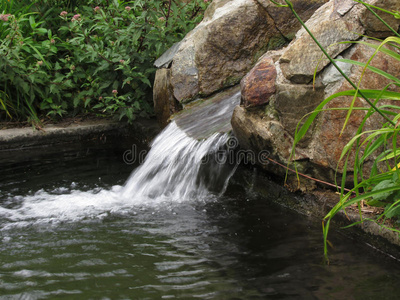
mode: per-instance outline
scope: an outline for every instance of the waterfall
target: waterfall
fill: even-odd
[[[123,197],[144,198],[154,199],[160,197],[166,197],[177,200],[202,197],[210,190],[221,193],[226,189],[227,183],[233,172],[231,164],[235,164],[232,158],[232,149],[224,147],[229,139],[230,119],[234,108],[240,101],[240,92],[236,92],[231,96],[209,103],[200,103],[199,109],[191,109],[190,113],[180,115],[163,130],[154,141],[144,163],[131,175],[121,192]]]
[[[135,171],[134,171],[121,191],[122,198],[146,198],[153,199],[161,197],[166,197],[177,200],[181,199],[196,198],[206,194],[208,189],[207,183],[201,173],[202,170],[206,169],[205,165],[210,164],[209,159],[205,159],[208,155],[223,156],[227,155],[226,150],[222,149],[229,137],[227,133],[216,133],[204,140],[197,140],[187,136],[185,132],[178,127],[174,121],[166,127],[166,128],[154,141],[151,146],[151,149],[142,165]],[[224,165],[219,166],[213,166],[210,176],[217,178]],[[224,158],[221,162],[217,161],[212,163],[224,163]]]
[[[123,186],[114,186],[110,189],[98,188],[87,191],[77,190],[74,182],[69,186],[57,187],[53,190],[47,190],[41,189],[28,195],[8,194],[5,203],[16,204],[9,206],[0,206],[0,229],[29,226],[33,224],[46,224],[81,220],[87,218],[104,218],[111,214],[129,214],[148,206],[159,207],[166,204],[172,206],[183,201],[199,200],[221,195],[227,187],[230,178],[236,169],[237,163],[232,155],[232,147],[229,143],[230,118],[234,108],[240,100],[240,93],[236,92],[234,95],[208,103],[200,102],[199,108],[191,107],[191,113],[182,114],[168,125],[156,138],[152,143],[151,148],[142,164],[133,171],[129,178]]]

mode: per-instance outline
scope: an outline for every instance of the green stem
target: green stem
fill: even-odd
[[[386,10],[382,9],[381,8],[370,5],[362,1],[358,0],[353,0],[355,1],[362,4],[377,18],[389,29],[395,34],[393,35],[395,35],[400,38],[400,34],[399,34],[386,22],[375,12],[371,9],[371,7],[375,8],[387,13],[392,14],[392,13]]]
[[[355,90],[358,90],[358,94],[367,101],[368,104],[386,120],[393,126],[397,125],[382,112],[367,98],[349,78],[337,65],[333,59],[326,51],[314,36],[299,16],[294,9],[293,5],[289,0],[285,0],[285,1],[292,12],[307,32],[318,46],[324,54],[339,72],[349,83]]]

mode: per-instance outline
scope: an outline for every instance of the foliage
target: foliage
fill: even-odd
[[[330,61],[351,85],[354,89],[337,93],[324,100],[307,118],[302,126],[298,125],[294,139],[292,158],[299,141],[303,138],[318,115],[329,102],[341,96],[349,96],[354,98],[349,107],[338,108],[348,111],[343,127],[344,129],[354,109],[365,109],[366,113],[355,135],[344,148],[341,155],[340,161],[344,160],[344,168],[341,185],[340,200],[325,217],[323,226],[325,255],[327,258],[328,232],[332,218],[340,211],[352,205],[357,204],[360,211],[360,221],[349,226],[364,222],[361,212],[362,203],[366,201],[367,205],[383,207],[385,211],[374,219],[367,219],[386,227],[383,221],[389,218],[400,219],[400,151],[397,139],[400,128],[400,107],[392,101],[400,101],[400,93],[387,90],[391,86],[400,87],[400,79],[377,68],[370,66],[370,62],[377,53],[381,52],[399,61],[400,56],[397,52],[383,46],[387,44],[400,49],[400,35],[385,23],[394,35],[386,39],[379,45],[361,41],[356,43],[362,43],[376,50],[367,63],[349,60],[331,58],[297,15],[290,1],[285,0],[286,5],[282,5],[290,8]],[[364,74],[367,69],[392,81],[383,90],[359,89]],[[335,63],[339,61],[364,67],[358,85],[351,81]],[[385,119],[380,128],[368,131],[363,128],[374,113],[378,113]],[[347,174],[350,168],[354,168],[354,186],[349,192],[345,193],[345,186]],[[357,96],[365,99],[371,108],[353,107]],[[365,174],[365,165],[369,159],[374,162],[370,173]],[[359,0],[354,0],[365,6],[382,21],[371,8],[369,4]],[[355,153],[355,162],[353,166],[348,165],[351,153]],[[382,9],[384,12],[392,14],[396,18],[400,18],[400,12],[392,12]],[[392,100],[390,104],[384,104],[381,100]],[[398,229],[391,227],[387,228],[400,233]]]
[[[38,0],[18,2],[3,3],[0,24],[0,119],[13,117],[21,120],[27,116],[36,121],[38,112],[52,116],[89,111],[96,112],[103,115],[112,115],[132,121],[137,116],[147,116],[152,113],[151,96],[151,83],[154,78],[155,70],[153,63],[166,49],[179,40],[200,21],[208,1],[201,0],[185,2],[181,1],[141,0],[125,2],[117,0],[103,1],[89,0],[83,5],[73,0]]]

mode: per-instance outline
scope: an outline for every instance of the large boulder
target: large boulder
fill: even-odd
[[[325,111],[321,112],[315,129],[312,148],[313,152],[311,159],[313,163],[326,166],[333,169],[337,167],[342,150],[349,140],[354,136],[367,111],[359,110],[353,111],[346,128],[342,131],[347,111],[335,109],[343,107],[349,107],[354,97],[338,97],[325,106]],[[357,84],[362,75],[360,86],[361,89],[382,89],[392,81],[379,75],[367,69],[363,75],[363,67],[359,66],[352,66],[348,77]],[[400,61],[397,60],[379,51],[369,65],[378,68],[400,79]],[[376,50],[363,44],[356,44],[348,52],[344,54],[344,58],[350,59],[366,63]],[[349,83],[341,77],[338,81],[329,83],[325,90],[326,97],[339,92],[352,89]],[[369,118],[364,127],[365,130],[371,130],[379,128],[385,121],[379,114],[375,113]],[[361,98],[357,98],[354,106],[369,108],[368,102]],[[394,85],[390,85],[387,90],[399,91],[400,89]],[[390,101],[381,100],[377,105],[389,104]],[[342,172],[344,161],[339,164],[338,172]],[[329,70],[321,74],[323,78],[328,76]],[[350,166],[354,161],[354,153],[350,157]],[[380,43],[373,41],[367,42],[377,46]]]
[[[268,49],[269,41],[273,38],[284,40],[280,33],[273,25],[273,21],[265,11],[258,5],[256,1],[248,0],[234,0],[216,10],[212,18],[205,18],[203,22],[205,23],[204,29],[198,31],[192,35],[192,39],[195,45],[195,52],[193,56],[195,65],[198,71],[198,91],[200,95],[205,96],[209,95],[223,88],[231,86],[238,83],[241,79],[250,69],[261,55]],[[172,79],[174,85],[180,83],[180,78],[173,62],[172,69]],[[175,93],[179,101],[189,100],[191,96],[190,94],[185,97]],[[179,51],[176,56],[179,57]]]
[[[355,40],[359,39],[360,35],[364,34],[365,30],[359,21],[362,10],[356,5],[350,8],[348,12],[343,15],[343,12],[337,12],[344,7],[340,5],[340,1],[331,1],[318,9],[315,13],[306,23],[307,26],[316,38],[332,57],[336,57],[340,53],[352,44],[342,42]],[[329,61],[324,57],[323,53],[308,33],[304,30],[300,30],[296,38],[286,50],[280,58],[281,66],[284,76],[294,83],[300,83],[305,84],[310,83],[313,77],[315,70],[318,72],[328,65]]]
[[[307,26],[318,41],[327,51],[330,56],[335,57],[352,44],[343,42],[358,40],[364,34],[375,37],[385,37],[393,33],[363,5],[350,0],[333,0],[318,9],[306,23]],[[319,72],[325,68],[329,63],[318,46],[303,28],[297,34],[295,39],[287,49],[280,59],[283,73],[286,78],[295,83],[308,83],[312,80],[314,72]],[[369,0],[368,3],[387,9],[396,10],[400,10],[400,1],[396,0]],[[396,31],[399,31],[400,20],[389,14],[380,13],[385,21]]]
[[[375,15],[368,10],[364,10],[360,17],[360,21],[366,30],[366,35],[371,37],[384,38],[393,34]],[[400,11],[400,1],[396,0],[370,0],[365,2],[373,4],[374,6],[383,8],[390,11]],[[396,19],[391,15],[380,11],[376,9],[373,9],[383,20],[397,32],[399,31],[400,23],[400,19]]]

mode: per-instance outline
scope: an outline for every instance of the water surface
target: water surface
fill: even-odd
[[[138,201],[133,194],[130,201],[116,197],[133,167],[123,163],[123,150],[104,151],[99,148],[82,147],[81,149],[64,151],[52,156],[44,154],[35,160],[27,159],[22,165],[15,162],[3,163],[1,183],[0,260],[0,299],[247,299],[396,299],[400,291],[399,284],[400,274],[398,262],[376,252],[372,249],[339,233],[332,232],[331,240],[336,247],[331,251],[331,266],[324,265],[322,259],[322,241],[320,223],[303,217],[272,203],[271,199],[261,198],[244,189],[234,176],[223,197],[211,192],[191,198],[179,199],[166,197],[152,201]]]

